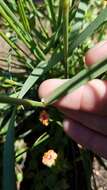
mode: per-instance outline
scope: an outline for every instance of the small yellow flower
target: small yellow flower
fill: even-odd
[[[58,156],[56,152],[53,150],[51,149],[46,152],[44,154],[42,158],[42,163],[47,166],[50,167],[56,164],[55,163],[55,162]]]
[[[41,123],[45,126],[48,126],[49,124],[49,117],[48,113],[44,110],[40,113],[39,119]]]

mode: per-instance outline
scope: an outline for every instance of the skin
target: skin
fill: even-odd
[[[107,159],[107,81],[96,79],[90,81],[85,85],[79,88],[70,94],[67,95],[57,101],[53,106],[57,107],[60,111],[64,113],[65,116],[64,121],[64,129],[67,134],[74,140],[78,143],[84,146],[103,157]],[[96,45],[86,53],[85,58],[85,63],[88,67],[91,65],[96,63],[97,61],[105,59],[107,56],[107,40],[101,42]],[[51,79],[44,81],[40,86],[39,90],[39,94],[40,98],[46,98],[55,88],[59,86],[67,80],[65,78],[64,80],[58,79]]]

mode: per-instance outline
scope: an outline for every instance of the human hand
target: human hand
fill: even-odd
[[[56,107],[62,112],[63,112],[65,116],[64,123],[64,129],[67,134],[74,140],[78,143],[84,146],[98,154],[106,158],[107,158],[107,81],[105,80],[94,79],[94,80],[89,81],[87,84],[82,86],[70,94],[67,95],[57,101],[54,105]],[[107,40],[102,42],[101,42],[87,52],[85,58],[85,62],[87,66],[89,66],[96,63],[97,61],[102,60],[107,57]],[[69,79],[60,80],[62,79],[50,79],[45,81],[41,84],[41,85],[39,89],[39,95],[42,99],[43,98],[47,97],[52,91],[63,83]]]

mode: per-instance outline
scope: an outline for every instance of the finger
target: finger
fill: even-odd
[[[107,141],[107,137],[103,136],[105,135],[100,135],[99,133],[95,133],[95,132],[87,128],[86,128],[82,125],[77,122],[72,120],[66,119],[64,122],[64,129],[67,134],[74,140],[78,143],[84,146],[103,157],[107,158],[107,145],[106,147]]]
[[[99,114],[106,115],[107,113],[107,81],[102,81],[98,79],[95,79],[89,82],[85,85],[77,89],[73,92],[65,96],[57,101],[54,105],[59,108],[69,109],[80,110],[88,112],[98,113]],[[51,79],[42,83],[39,89],[39,95],[44,98],[51,94],[53,90],[59,86],[67,80],[55,79]]]
[[[90,129],[96,131],[94,132],[98,132],[104,135],[107,135],[107,117],[98,115],[92,113],[82,112],[84,111],[79,111],[64,109],[59,110],[64,113],[65,116],[74,120],[80,123],[86,127]]]
[[[100,42],[88,51],[85,56],[85,61],[86,65],[90,66],[91,65],[100,61],[102,61],[107,58],[107,40],[103,40],[105,41]]]

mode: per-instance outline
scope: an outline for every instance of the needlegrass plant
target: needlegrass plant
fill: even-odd
[[[91,189],[92,161],[94,154],[87,150],[79,148],[77,144],[66,136],[62,127],[63,116],[59,111],[52,107],[52,103],[65,94],[71,92],[91,79],[98,78],[106,78],[107,64],[107,60],[101,60],[89,69],[84,67],[84,56],[87,50],[97,41],[104,39],[106,35],[107,13],[107,8],[103,1],[97,0],[47,0],[0,0],[0,23],[1,27],[0,32],[1,39],[7,43],[8,50],[2,49],[3,54],[0,54],[0,134],[1,143],[0,147],[2,154],[1,163],[2,176],[1,178],[0,189],[6,190],[25,189],[34,190],[32,189],[43,190],[47,189],[57,190],[82,189],[87,190]],[[38,88],[41,82],[50,78],[69,78],[69,80],[58,88],[48,97],[42,101],[38,98]],[[56,161],[52,167],[46,162],[46,152],[54,157]]]

